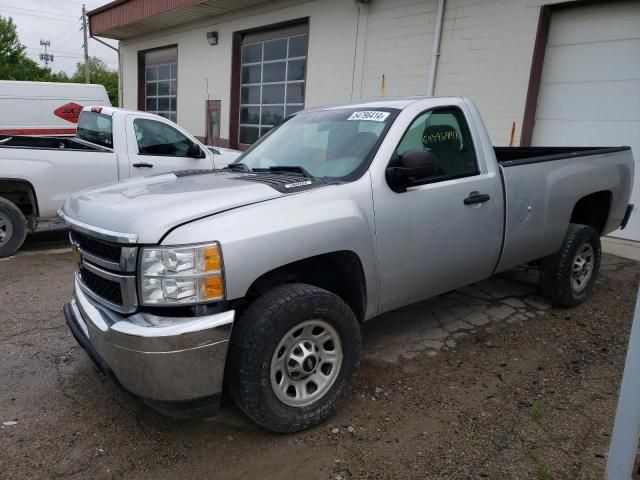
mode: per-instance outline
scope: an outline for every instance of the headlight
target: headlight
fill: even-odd
[[[146,305],[179,305],[202,303],[224,299],[224,283],[221,251],[217,243],[210,244],[184,247],[146,247],[142,249],[140,269],[140,286],[141,304]]]

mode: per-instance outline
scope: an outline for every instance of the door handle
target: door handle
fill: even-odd
[[[132,164],[133,167],[138,168],[153,168],[153,165],[149,163],[144,162],[142,163],[136,163]]]
[[[467,205],[478,204],[486,202],[491,199],[489,194],[482,194],[476,191],[474,191],[470,193],[468,197],[464,199],[464,204]]]

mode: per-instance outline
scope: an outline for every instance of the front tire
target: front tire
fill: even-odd
[[[601,245],[599,233],[593,228],[586,225],[570,224],[566,237],[559,251],[555,254],[542,260],[541,267],[540,284],[543,295],[556,304],[567,307],[574,307],[583,302],[592,292],[599,270],[601,255]]]
[[[325,290],[305,284],[288,284],[273,289],[250,305],[234,327],[229,352],[227,375],[230,393],[240,408],[259,425],[271,431],[285,433],[300,431],[321,423],[333,413],[351,385],[359,365],[361,352],[360,328],[353,312],[341,298]]]
[[[27,223],[25,218],[21,211],[12,202],[0,197],[0,258],[6,257],[12,255],[19,250],[23,243],[27,233]]]

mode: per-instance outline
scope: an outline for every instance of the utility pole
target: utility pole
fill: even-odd
[[[53,62],[54,60],[54,55],[49,53],[48,52],[47,50],[50,45],[50,41],[41,39],[40,41],[40,45],[44,47],[44,53],[40,53],[39,56],[40,60],[45,64],[45,68],[49,68],[49,62]]]
[[[89,84],[90,82],[89,62],[88,47],[87,23],[86,14],[86,9],[83,3],[82,10],[82,25],[84,40],[84,61],[85,79],[85,83]]]

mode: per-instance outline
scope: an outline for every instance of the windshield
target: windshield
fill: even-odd
[[[112,125],[112,117],[101,113],[86,111],[82,111],[79,117],[76,138],[109,148],[113,148]]]
[[[271,131],[240,157],[236,163],[241,163],[252,170],[268,169],[272,167],[301,167],[312,176],[345,180],[356,178],[367,168],[381,140],[400,110],[386,108],[373,110],[345,108],[302,113],[295,115]]]

